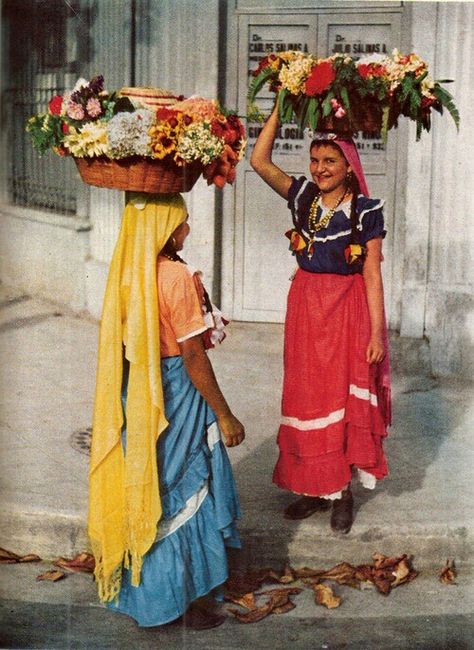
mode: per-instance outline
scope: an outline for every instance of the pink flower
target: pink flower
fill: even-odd
[[[67,106],[66,113],[71,119],[80,120],[84,119],[85,115],[84,109],[81,105],[74,102],[70,101]]]
[[[102,108],[100,103],[98,99],[94,98],[90,98],[87,102],[86,107],[87,112],[90,117],[94,118],[99,116],[102,112]]]
[[[337,118],[341,118],[345,116],[346,114],[346,113],[345,109],[341,106],[340,106],[335,113],[335,117]]]

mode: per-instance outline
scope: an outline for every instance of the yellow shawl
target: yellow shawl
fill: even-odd
[[[154,541],[161,512],[156,455],[156,445],[159,434],[168,426],[165,415],[161,380],[156,262],[157,256],[175,229],[186,219],[187,211],[183,198],[179,194],[169,195],[131,195],[124,212],[121,229],[112,260],[105,294],[100,331],[90,470],[88,532],[96,564],[95,574],[101,601],[110,601],[117,597],[120,589],[122,566],[131,567],[133,585],[139,585],[143,557]],[[121,398],[123,351],[130,364],[126,409],[127,446],[125,458],[121,444],[123,417]]]

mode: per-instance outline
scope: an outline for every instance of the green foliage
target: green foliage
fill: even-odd
[[[43,154],[52,148],[61,146],[63,137],[62,128],[62,118],[48,113],[41,113],[30,118],[27,123],[26,130],[31,136],[33,146],[42,154]]]
[[[455,105],[451,94],[440,86],[439,83],[435,83],[433,94],[443,107],[444,107],[448,110],[454,121],[457,129],[459,129],[460,118],[458,110]],[[434,107],[436,108],[436,104]]]

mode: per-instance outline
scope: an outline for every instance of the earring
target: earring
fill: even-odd
[[[174,236],[172,236],[171,239],[172,244],[174,249],[176,250],[176,241]]]
[[[346,179],[347,183],[350,183],[352,180],[353,175],[352,171],[348,171],[346,174]]]

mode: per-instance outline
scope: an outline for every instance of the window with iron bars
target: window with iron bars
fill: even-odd
[[[3,55],[7,70],[3,96],[4,123],[8,152],[6,181],[8,199],[11,204],[71,215],[76,214],[77,194],[79,183],[74,163],[51,152],[41,156],[33,148],[28,134],[25,130],[26,122],[31,115],[47,110],[49,98],[73,86],[78,76],[78,60],[83,68],[87,60],[88,14],[77,0],[7,0],[3,5],[4,50]]]

